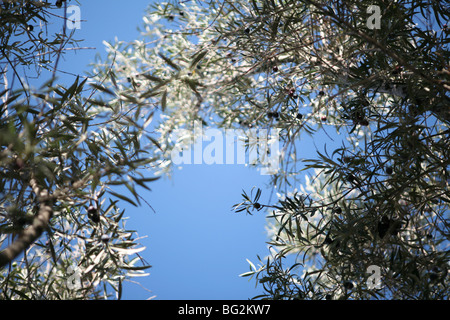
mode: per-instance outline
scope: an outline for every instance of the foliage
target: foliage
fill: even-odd
[[[146,156],[154,146],[145,128],[151,120],[152,114],[146,112],[146,119],[142,119],[143,104],[133,99],[126,100],[126,107],[121,96],[115,101],[103,102],[106,96],[116,95],[104,86],[85,77],[74,76],[71,84],[65,85],[55,77],[60,73],[58,65],[61,56],[69,50],[77,50],[78,41],[73,39],[74,32],[66,28],[64,14],[67,1],[58,1],[54,4],[47,1],[1,1],[0,6],[0,49],[1,83],[0,132],[0,248],[0,296],[4,299],[93,299],[110,297],[114,292],[119,299],[122,293],[122,283],[131,278],[145,275],[144,270],[150,267],[138,254],[145,248],[140,246],[135,232],[126,228],[124,213],[118,206],[119,199],[139,206],[141,202],[135,187],[148,188],[146,184],[156,178],[144,176],[141,169],[152,164],[153,158]],[[60,23],[63,29],[50,37],[48,32]],[[33,87],[33,77],[39,80],[39,89]],[[48,76],[48,82],[41,81]]]
[[[157,151],[159,173],[171,173],[170,152],[178,142],[171,135],[174,130],[193,128],[194,121],[221,128],[281,128],[281,169],[272,178],[272,185],[277,187],[279,199],[275,204],[262,204],[244,192],[244,201],[234,207],[239,211],[256,212],[263,208],[268,210],[271,254],[244,276],[254,276],[267,294],[258,298],[281,299],[390,299],[448,299],[449,173],[449,102],[448,5],[437,1],[355,1],[351,0],[317,1],[263,0],[195,3],[173,2],[153,4],[143,19],[142,39],[129,43],[120,41],[107,45],[110,57],[104,62],[99,59],[92,70],[98,80],[105,79],[105,87],[114,87],[116,94],[146,102],[161,115]],[[329,146],[317,150],[317,158],[300,159],[301,136],[320,137],[315,144],[329,139]],[[380,289],[369,289],[367,267],[374,264],[381,269],[382,285]],[[370,29],[366,23],[372,14],[367,10],[370,5],[378,5],[381,11],[380,29]]]

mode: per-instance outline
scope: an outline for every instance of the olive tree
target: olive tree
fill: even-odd
[[[97,82],[87,77],[72,75],[69,86],[58,79],[61,56],[72,50],[77,50],[79,41],[74,39],[75,30],[67,27],[67,1],[1,1],[0,7],[0,182],[0,298],[5,299],[89,299],[121,297],[123,282],[146,274],[144,270],[151,267],[139,254],[143,249],[135,232],[126,228],[124,212],[119,206],[120,199],[138,206],[142,200],[136,190],[137,186],[148,188],[146,183],[156,179],[143,173],[143,169],[154,161],[151,155],[155,146],[146,128],[152,117],[151,111],[142,111],[143,103],[121,96],[115,101],[103,102],[106,96],[116,96],[102,85],[102,81]]]
[[[427,1],[277,0],[224,1],[203,2],[171,2],[154,4],[146,11],[141,29],[142,37],[130,43],[119,41],[107,44],[108,59],[96,61],[92,73],[116,94],[146,102],[162,119],[154,129],[158,134],[158,172],[171,173],[173,151],[196,138],[195,123],[226,129],[261,128],[280,131],[280,168],[271,178],[271,186],[276,188],[278,199],[271,203],[259,203],[262,189],[250,194],[244,191],[242,201],[234,206],[235,211],[251,214],[267,213],[270,240],[268,257],[258,257],[259,265],[251,263],[251,269],[241,276],[254,277],[266,293],[256,298],[277,299],[448,299],[449,173],[449,102],[448,4]],[[302,137],[316,137],[317,158],[301,159]],[[182,138],[172,134],[180,128],[186,133]]]

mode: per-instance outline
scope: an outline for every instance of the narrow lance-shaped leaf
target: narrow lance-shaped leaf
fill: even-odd
[[[190,68],[191,70],[195,68],[198,64],[205,56],[208,52],[207,50],[203,50],[193,56],[193,59],[190,64]]]
[[[180,71],[180,67],[177,65],[170,59],[165,56],[161,53],[157,54],[170,66],[174,69],[178,71]]]

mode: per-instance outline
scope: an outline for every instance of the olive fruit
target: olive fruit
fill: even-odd
[[[356,178],[353,174],[349,174],[347,177],[347,181],[351,183],[354,183],[356,180]]]
[[[366,119],[362,119],[360,122],[359,120],[359,124],[363,126],[368,126],[369,125],[369,121]]]
[[[295,89],[294,88],[290,88],[288,93],[290,97],[294,97],[295,93]]]
[[[380,221],[379,221],[377,226],[378,234],[381,237],[379,238],[383,238],[386,234],[389,228],[389,218],[388,218],[385,216],[383,216]]]
[[[297,119],[301,120],[303,116],[301,113],[298,113],[296,116]]]
[[[268,112],[267,115],[269,118],[273,118],[277,119],[279,117],[279,113],[275,111],[276,112]]]
[[[105,243],[109,242],[110,238],[110,236],[109,236],[105,234],[101,236],[101,240],[104,244]]]
[[[91,205],[90,207],[89,205],[87,212],[88,212],[88,216],[92,221],[96,223],[100,222],[100,217],[97,208]]]
[[[253,207],[258,210],[259,209],[261,208],[261,205],[257,202],[253,204]]]
[[[403,71],[403,67],[401,66],[396,66],[392,72],[392,74],[398,74]]]
[[[327,235],[324,241],[324,244],[328,244],[328,245],[333,243],[333,241],[329,235]]]
[[[378,234],[380,238],[384,238],[390,229],[392,235],[396,236],[400,230],[402,226],[400,222],[393,219],[388,218],[387,216],[383,216],[379,222],[378,221],[377,228]]]
[[[275,66],[272,68],[273,72],[277,72],[279,70],[277,66]]]
[[[386,174],[391,175],[393,172],[393,168],[389,166],[389,168],[388,166],[385,170]]]
[[[345,281],[344,284],[344,288],[348,290],[354,289],[353,288],[354,286],[352,282],[350,281]]]

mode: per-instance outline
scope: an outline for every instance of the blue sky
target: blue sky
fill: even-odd
[[[262,288],[255,288],[255,281],[238,276],[250,269],[246,259],[257,262],[256,255],[263,257],[268,253],[266,241],[265,224],[265,212],[261,211],[252,216],[231,211],[232,205],[242,200],[241,193],[244,189],[248,194],[255,185],[263,189],[270,177],[259,174],[257,170],[241,165],[204,165],[185,165],[182,170],[175,170],[172,179],[163,178],[150,184],[151,192],[141,189],[141,195],[151,205],[155,212],[144,204],[139,209],[122,202],[128,217],[127,227],[137,231],[140,236],[147,236],[140,241],[148,249],[141,254],[152,266],[149,277],[133,279],[152,292],[143,289],[140,285],[130,283],[125,285],[123,299],[146,299],[153,296],[157,299],[247,299],[262,293]],[[106,55],[102,41],[113,41],[116,36],[120,40],[131,41],[139,37],[137,26],[141,24],[144,11],[150,0],[135,0],[128,2],[121,0],[98,0],[92,1],[80,0],[82,27],[76,31],[74,38],[83,40],[80,46],[97,48],[68,53],[60,63],[59,68],[64,71],[79,74],[88,69],[88,64],[93,61],[96,54]],[[309,143],[302,146],[301,156],[313,156],[314,146]],[[263,193],[260,203],[267,203],[270,192],[267,188]],[[62,76],[61,81],[73,81],[72,77]]]

